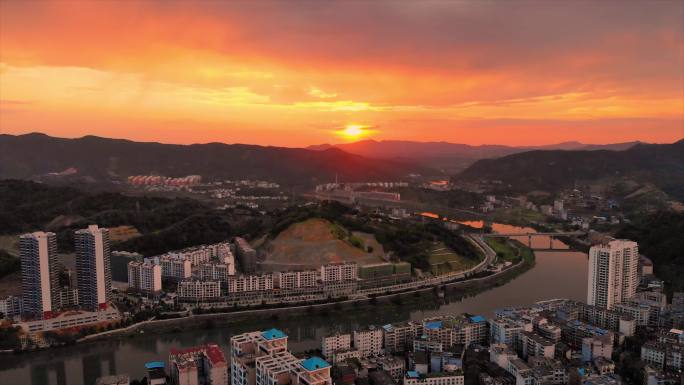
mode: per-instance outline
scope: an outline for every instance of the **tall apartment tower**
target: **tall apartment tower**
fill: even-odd
[[[20,236],[20,249],[22,284],[22,308],[24,313],[40,319],[51,318],[59,306],[59,272],[57,266],[57,246],[55,234],[50,232],[35,232]]]
[[[111,280],[110,247],[109,231],[104,228],[100,228],[96,225],[90,225],[88,228],[75,231],[76,266],[77,274],[77,285],[79,292],[79,303],[85,309],[93,311],[100,309],[106,309],[107,305],[111,298]]]
[[[588,304],[612,310],[614,305],[618,304],[634,296],[638,285],[638,264],[639,256],[637,243],[629,240],[613,240],[605,244],[590,247],[589,258],[588,287]]]

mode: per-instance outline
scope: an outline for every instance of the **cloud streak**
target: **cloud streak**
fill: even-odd
[[[178,122],[191,122],[197,138],[231,142],[267,137],[267,144],[304,145],[327,140],[310,126],[341,126],[357,120],[384,127],[373,136],[429,140],[439,139],[477,143],[513,141],[521,122],[532,122],[538,141],[548,143],[560,140],[569,122],[597,122],[572,126],[578,136],[596,135],[610,142],[623,137],[602,125],[607,120],[623,122],[631,140],[671,141],[684,135],[684,5],[680,2],[552,2],[530,1],[502,2],[235,2],[104,2],[0,2],[0,87],[3,99],[31,103],[0,120],[1,132],[46,131],[55,134],[97,133],[111,136],[156,135],[162,121],[169,129],[168,139],[185,129]],[[472,133],[467,121],[511,122],[510,136],[490,136],[490,132]],[[175,136],[178,142],[192,141],[191,134]],[[436,120],[450,125],[448,130],[433,125]],[[46,116],[61,117],[48,125]],[[135,128],[125,126],[133,119],[138,122]],[[12,107],[0,101],[3,110]]]

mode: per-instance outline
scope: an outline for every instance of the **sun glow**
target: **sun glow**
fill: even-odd
[[[339,135],[346,139],[351,140],[358,139],[369,134],[371,132],[367,129],[369,126],[357,124],[348,124],[344,129],[338,131]]]

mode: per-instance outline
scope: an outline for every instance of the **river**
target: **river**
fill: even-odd
[[[585,301],[586,297],[587,256],[583,253],[571,251],[561,241],[553,240],[553,247],[558,251],[536,251],[536,265],[530,270],[506,284],[467,298],[452,300],[448,298],[441,300],[433,296],[427,301],[396,307],[392,310],[356,312],[347,310],[335,311],[295,318],[283,317],[276,319],[256,319],[248,325],[233,327],[196,328],[165,334],[145,334],[17,355],[0,355],[0,385],[92,385],[97,377],[112,374],[128,374],[133,379],[139,379],[145,375],[143,364],[148,361],[168,359],[168,353],[171,347],[187,347],[215,341],[228,353],[228,340],[231,335],[251,330],[262,330],[272,327],[280,328],[288,334],[291,349],[296,352],[318,348],[322,336],[334,331],[346,331],[371,324],[378,325],[409,320],[418,320],[435,315],[469,313],[491,316],[493,310],[503,307],[529,305],[536,301],[555,298],[568,298]],[[501,233],[520,232],[534,232],[534,229],[498,224],[492,224],[493,230]],[[533,248],[549,248],[549,237],[533,237]],[[482,222],[467,222],[472,227],[482,226]],[[527,243],[527,236],[519,240]]]

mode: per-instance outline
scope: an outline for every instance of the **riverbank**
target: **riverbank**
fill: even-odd
[[[344,313],[345,318],[355,318],[356,314],[371,309],[375,311],[385,310],[389,307],[402,306],[410,306],[414,303],[423,303],[426,299],[426,293],[433,297],[440,291],[453,300],[476,295],[482,292],[505,284],[530,269],[534,266],[534,258],[522,260],[517,264],[503,271],[483,277],[471,279],[396,293],[382,294],[367,298],[362,298],[326,303],[266,309],[256,309],[221,312],[205,314],[195,314],[185,317],[161,320],[150,320],[131,325],[125,328],[113,330],[87,336],[79,340],[78,343],[90,342],[108,338],[124,337],[138,333],[152,333],[159,334],[172,331],[177,328],[187,329],[234,325],[250,321],[256,318],[263,319],[271,319],[276,321],[282,316],[286,314],[289,320],[334,312],[338,314]]]
[[[438,294],[443,294],[446,300],[458,300],[476,295],[486,291],[503,285],[521,275],[533,267],[535,263],[534,253],[523,244],[512,240],[508,242],[517,245],[516,249],[525,251],[525,253],[518,252],[523,258],[513,265],[501,271],[482,277],[483,270],[464,278],[456,278],[452,281],[438,281],[433,284],[420,287],[414,287],[390,293],[380,292],[361,297],[331,302],[239,310],[219,309],[215,312],[204,314],[192,314],[188,316],[169,319],[153,319],[144,321],[122,328],[89,335],[76,340],[75,343],[82,344],[107,339],[114,340],[131,336],[141,333],[161,334],[189,329],[210,329],[217,326],[239,326],[252,323],[256,319],[262,320],[269,319],[276,321],[286,316],[288,320],[299,318],[303,320],[313,315],[335,314],[335,318],[345,318],[353,321],[364,312],[395,311],[402,306],[422,309],[426,303],[435,303],[435,299],[444,300]],[[489,254],[494,251],[479,237],[473,237],[477,246],[483,248],[487,257],[479,264],[480,268],[490,265],[494,259]],[[425,309],[430,310],[429,306]]]
[[[530,305],[536,302],[553,298],[566,298],[580,301],[586,299],[587,254],[570,251],[536,251],[534,267],[520,274],[510,271],[499,276],[501,285],[489,281],[483,290],[480,284],[456,285],[402,295],[397,298],[379,299],[362,303],[313,308],[309,311],[305,308],[292,314],[284,312],[272,317],[259,313],[243,317],[219,317],[209,320],[203,318],[162,328],[144,327],[144,333],[136,332],[87,341],[78,344],[22,354],[0,355],[0,383],[25,383],[33,385],[92,385],[97,377],[117,373],[127,373],[133,378],[141,378],[146,372],[141,363],[165,359],[172,348],[185,348],[215,342],[227,353],[230,349],[229,339],[236,334],[276,327],[288,334],[292,351],[297,354],[319,349],[321,337],[337,333],[345,334],[368,327],[412,321],[417,322],[427,318],[467,313],[492,318],[497,309]]]

